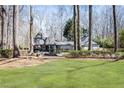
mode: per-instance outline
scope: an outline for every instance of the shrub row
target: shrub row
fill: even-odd
[[[7,58],[11,58],[13,54],[13,51],[10,49],[0,49],[0,57]]]
[[[74,51],[69,51],[69,54],[65,56],[68,57],[76,58],[83,57],[89,57],[102,58],[115,58],[116,56],[113,52],[109,51],[88,51],[86,50],[78,51],[72,50]]]

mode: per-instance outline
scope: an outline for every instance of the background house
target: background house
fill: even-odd
[[[89,44],[88,40],[89,38],[87,34],[85,34],[85,35],[81,37],[81,45],[83,49],[88,49],[88,42]],[[92,41],[92,49],[95,50],[100,48],[100,47],[96,42],[92,40],[91,43]]]
[[[61,49],[62,50],[73,50],[74,48],[74,42],[72,41],[58,41],[53,38],[46,37],[44,36],[43,38],[43,35],[40,31],[39,34],[38,32],[34,38],[34,46],[33,44],[34,48],[34,52],[40,51],[47,52],[59,53]],[[85,35],[81,37],[81,47],[84,49],[88,49],[88,35]],[[96,42],[92,40],[92,49],[94,50],[99,48],[99,46]]]

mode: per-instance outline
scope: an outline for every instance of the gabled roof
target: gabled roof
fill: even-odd
[[[38,32],[34,38],[35,39],[42,39],[43,37],[42,33],[40,32]]]
[[[88,41],[89,38],[88,35],[84,35],[86,36],[81,37],[81,45],[88,45],[89,41],[88,43],[89,39]],[[93,45],[99,45],[94,41],[93,40],[91,41]]]
[[[55,38],[52,38],[48,37],[46,41],[46,44],[50,45],[49,44],[63,45],[72,45],[73,47],[74,43],[73,41],[56,41]],[[88,46],[88,45],[89,41],[88,43],[89,39],[88,41],[89,38],[87,34],[85,34],[85,35],[81,37],[81,45],[84,46]],[[34,39],[39,39],[43,40],[43,35],[40,31],[39,33],[37,33]],[[98,45],[99,46],[97,43],[92,40],[91,43],[92,41],[92,45]],[[43,44],[43,42],[40,42],[40,44]]]

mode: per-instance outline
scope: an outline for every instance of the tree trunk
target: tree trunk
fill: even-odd
[[[16,25],[15,23],[16,27],[16,38],[15,36],[16,40],[16,44],[18,48],[19,47],[19,43],[17,39],[18,37],[17,38],[19,31],[19,5],[16,5]]]
[[[4,31],[4,9],[2,4],[1,7],[1,45],[0,43],[2,50],[3,48],[3,43]]]
[[[80,39],[80,7],[81,6],[77,5],[77,46],[78,50],[81,50]]]
[[[16,47],[15,42],[15,5],[13,5],[13,57],[15,57],[15,45]]]
[[[77,6],[73,5],[73,23],[74,21],[73,26],[74,39],[74,50],[77,50],[77,39],[76,26],[76,7]]]
[[[63,41],[63,31],[62,27],[63,15],[63,7],[64,6],[60,7],[59,11],[60,15],[59,18],[60,16],[60,20],[61,26],[60,25],[61,34],[61,41]]]
[[[16,45],[16,26],[15,28],[16,24],[15,26],[16,22],[16,19],[17,21],[16,16],[16,7],[17,6],[13,5],[13,57],[17,57],[21,55],[20,54],[17,46]]]
[[[89,5],[89,41],[88,50],[91,50],[92,46],[92,41],[91,43],[92,37],[92,5]]]
[[[7,34],[6,32],[7,35],[6,40],[7,38],[6,45],[7,43],[7,48],[9,48],[9,31],[10,27],[9,29],[10,25],[10,18],[11,18],[9,14],[10,10],[11,11],[9,6],[8,5],[8,9],[7,22]]]
[[[33,49],[32,38],[33,25],[33,19],[32,10],[32,6],[30,6],[30,37],[29,35],[30,43],[30,50],[29,51],[31,55],[33,53]]]
[[[117,52],[118,48],[118,36],[116,23],[116,14],[115,5],[111,6],[113,7],[113,19],[114,31],[114,52]]]

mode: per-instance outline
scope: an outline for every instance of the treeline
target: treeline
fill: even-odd
[[[64,30],[64,34],[63,34],[66,39],[67,37],[67,40],[74,40],[74,50],[79,50],[81,49],[80,40],[80,36],[82,36],[82,32],[85,36],[85,33],[89,34],[88,35],[89,40],[88,41],[88,50],[92,50],[92,40],[96,42],[101,46],[99,47],[106,48],[114,48],[114,50],[112,51],[117,52],[118,50],[118,48],[124,48],[124,42],[123,44],[124,40],[124,37],[123,32],[124,34],[123,28],[124,30],[123,25],[120,29],[119,25],[121,25],[124,23],[118,22],[122,20],[121,17],[120,18],[121,20],[117,20],[119,19],[119,15],[117,14],[118,12],[116,7],[118,6],[112,5],[111,7],[112,11],[111,12],[110,11],[111,15],[107,15],[106,18],[110,17],[112,19],[108,20],[105,19],[101,20],[105,23],[101,25],[104,27],[101,27],[101,31],[97,32],[94,31],[96,30],[100,29],[100,25],[98,29],[93,30],[96,22],[94,21],[98,19],[95,19],[93,14],[94,12],[93,7],[95,6],[89,5],[88,10],[89,13],[87,14],[89,15],[88,20],[89,24],[88,22],[88,27],[86,29],[81,25],[80,12],[81,12],[80,7],[79,5],[74,5],[73,8],[73,19],[69,19],[66,24]],[[82,30],[86,30],[88,32],[85,32],[84,34]],[[102,35],[99,34],[99,32],[102,32]],[[100,19],[100,16],[97,18]],[[104,22],[104,20],[105,20],[107,21]],[[103,16],[105,15],[100,15]],[[109,24],[107,23],[110,22]],[[94,32],[95,34],[92,33]],[[99,24],[101,24],[100,22]],[[73,32],[73,34],[71,33]],[[106,25],[107,24],[109,25]],[[72,32],[71,31],[72,29]]]

